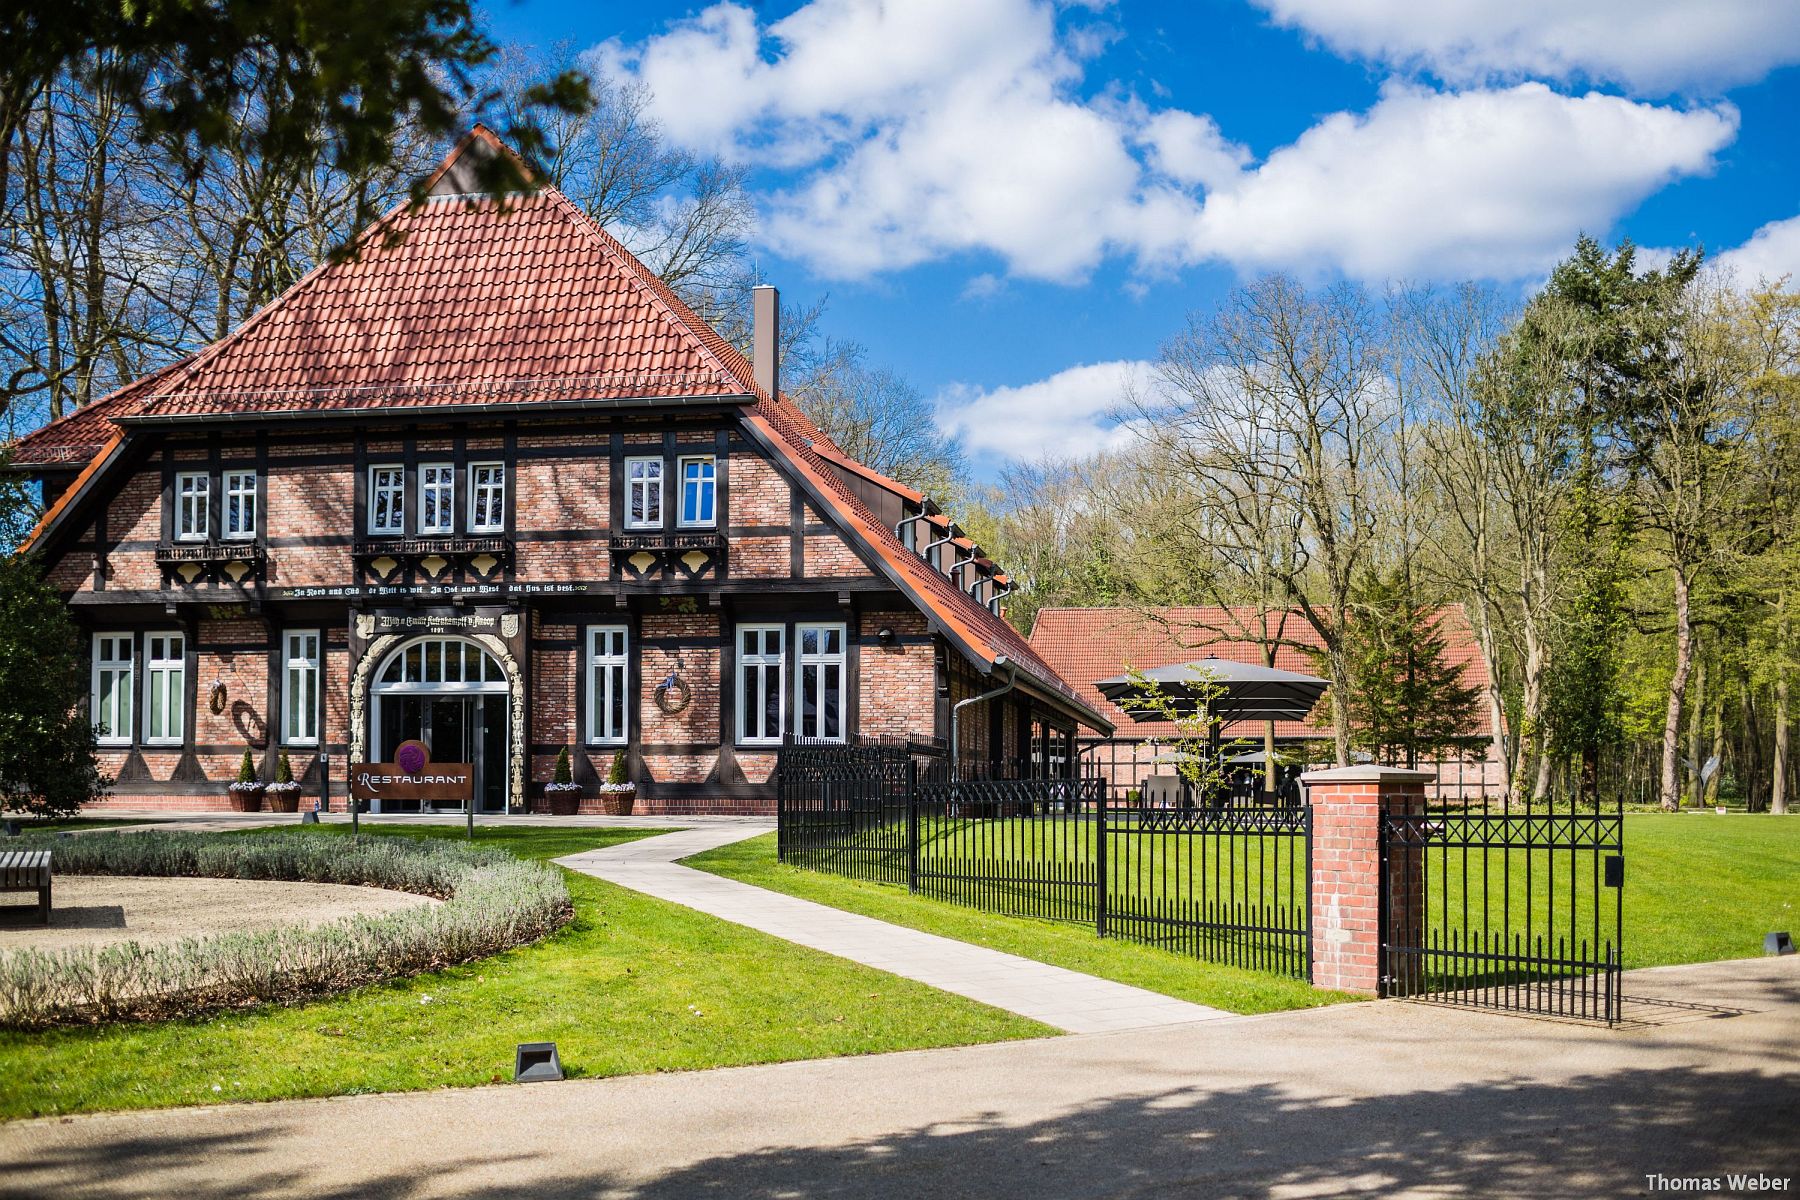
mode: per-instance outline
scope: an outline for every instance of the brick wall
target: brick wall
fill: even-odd
[[[861,650],[860,697],[861,733],[874,737],[928,739],[934,735],[936,681],[935,652],[924,616],[918,613],[863,613],[859,629],[865,644]],[[895,633],[894,644],[884,647],[872,643],[882,628]]]

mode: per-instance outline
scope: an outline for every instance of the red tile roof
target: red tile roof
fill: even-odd
[[[985,665],[1004,655],[1047,692],[1086,709],[1082,699],[1010,625],[914,554],[854,494],[831,464],[846,461],[839,450],[786,396],[771,397],[757,389],[750,363],[629,252],[555,190],[547,186],[533,195],[490,199],[445,198],[391,212],[360,238],[358,256],[322,264],[230,335],[186,362],[133,385],[132,398],[59,435],[68,446],[89,440],[94,454],[117,432],[110,417],[144,420],[425,407],[441,409],[501,399],[517,403],[636,398],[754,398],[744,417],[797,472],[815,496],[864,541],[897,584],[913,594],[949,637]],[[479,126],[453,150],[435,180],[465,151],[507,149]],[[32,539],[53,526],[83,488],[72,486],[46,515]]]
[[[1095,682],[1125,673],[1130,668],[1145,669],[1209,657],[1264,664],[1264,651],[1256,636],[1261,627],[1256,609],[1203,606],[1140,610],[1128,608],[1044,608],[1037,613],[1029,641],[1051,667],[1076,686],[1086,700],[1114,722],[1121,737],[1172,737],[1178,732],[1171,722],[1135,722],[1098,692]],[[1298,612],[1288,613],[1284,623],[1279,612],[1270,615],[1270,636],[1278,639],[1274,667],[1309,674],[1319,674],[1318,663],[1305,649],[1321,646],[1317,634]],[[1438,614],[1450,662],[1462,666],[1464,685],[1485,687],[1489,676],[1461,605],[1444,607]],[[1276,722],[1277,738],[1331,737],[1329,706],[1323,701],[1306,722]],[[1484,705],[1471,736],[1489,733],[1487,711]]]
[[[126,385],[103,397],[94,400],[18,439],[13,443],[11,461],[14,466],[26,468],[81,468],[94,458],[96,451],[117,432],[112,419],[136,414],[153,392],[155,383],[192,359],[184,358]]]

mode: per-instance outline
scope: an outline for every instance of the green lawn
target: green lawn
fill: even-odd
[[[992,914],[957,904],[909,894],[903,887],[788,867],[776,861],[774,833],[716,849],[686,860],[687,865],[791,895],[906,926],[1156,991],[1186,1000],[1243,1014],[1322,1005],[1355,998],[1345,994],[1316,990],[1301,981],[1214,964],[1135,943],[1096,938],[1090,925]]]
[[[1757,956],[1768,931],[1800,928],[1800,818],[1736,813],[1722,817],[1709,811],[1689,814],[1628,814],[1625,819],[1624,964],[1628,968]],[[787,867],[775,861],[773,834],[697,856],[689,865],[823,903],[1240,1012],[1296,1007],[1313,995],[1303,985],[1207,964],[1150,948],[1095,938],[1090,925],[1002,916],[906,892],[903,886]],[[1503,912],[1509,905],[1517,928],[1529,902],[1534,930],[1555,934],[1567,931],[1574,901],[1576,937],[1593,937],[1595,897],[1600,900],[1600,940],[1612,937],[1612,892],[1595,889],[1598,855],[1486,851],[1487,885],[1482,887],[1483,851],[1464,856],[1431,850],[1427,867],[1428,924],[1435,931],[1482,927],[1478,909],[1484,889],[1489,899],[1488,926],[1508,928]],[[985,853],[1008,862],[1010,884],[988,889],[989,902],[1029,904],[1063,893],[1037,877],[1092,880],[1092,850],[1077,839],[1035,844],[1002,826],[1030,824],[1000,820],[978,836],[946,821],[921,835],[921,870],[937,859],[941,866],[965,871]],[[1270,839],[1266,848],[1254,837],[1238,839],[1225,864],[1237,879],[1227,894],[1261,893],[1271,903],[1289,902],[1291,867],[1284,865],[1290,839]],[[1124,874],[1115,866],[1108,883],[1114,902],[1134,889],[1153,906],[1192,862],[1165,856],[1151,869]],[[878,852],[871,834],[844,851],[841,862],[903,880],[905,856]],[[1510,894],[1502,895],[1503,861],[1511,858]],[[1472,907],[1466,927],[1461,907],[1466,894]]]
[[[1628,968],[1760,956],[1765,933],[1781,929],[1800,933],[1800,817],[1734,813],[1723,817],[1709,811],[1689,814],[1646,814],[1626,816],[1625,964]]]
[[[472,1085],[510,1079],[515,1042],[554,1039],[571,1076],[606,1076],[954,1045],[1045,1035],[1055,1032],[1028,1020],[573,873],[567,879],[577,912],[574,921],[550,939],[466,966],[380,985],[309,1003],[152,1025],[120,1024],[28,1034],[0,1032],[0,1117],[15,1117],[98,1110]],[[505,844],[522,856],[546,859],[661,832],[516,827],[481,830],[481,840]],[[373,827],[364,836],[462,836],[460,827]],[[306,837],[301,830],[237,834]]]

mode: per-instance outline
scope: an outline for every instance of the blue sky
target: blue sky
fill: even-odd
[[[599,68],[650,85],[665,133],[695,150],[748,163],[761,214],[755,250],[763,276],[800,301],[829,293],[829,328],[909,376],[968,443],[982,475],[1009,459],[1091,450],[1115,436],[1105,412],[1192,310],[1207,308],[1239,279],[1279,268],[1316,281],[1483,278],[1525,291],[1582,231],[1658,249],[1702,243],[1747,279],[1800,271],[1800,162],[1792,137],[1800,96],[1799,6],[1794,0],[1082,0],[825,0],[697,5],[528,0],[488,6],[490,29],[503,41],[593,46]]]

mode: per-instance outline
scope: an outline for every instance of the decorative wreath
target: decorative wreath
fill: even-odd
[[[669,676],[656,687],[653,694],[654,700],[660,710],[667,714],[679,713],[687,707],[691,699],[691,690],[688,684],[672,671]]]

